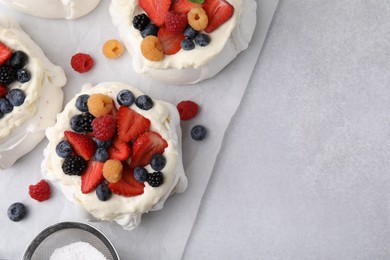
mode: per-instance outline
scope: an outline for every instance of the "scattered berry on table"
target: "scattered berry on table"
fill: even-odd
[[[161,61],[164,57],[164,50],[162,45],[158,37],[151,35],[149,35],[142,40],[141,45],[141,51],[143,56],[147,59],[151,61]]]
[[[150,23],[150,19],[149,18],[146,14],[142,13],[137,15],[133,18],[133,24],[134,28],[140,30],[140,31],[144,30],[146,26]]]
[[[23,68],[23,69],[18,70],[16,73],[16,80],[21,83],[25,83],[29,81],[31,78],[30,74],[27,70]]]
[[[187,51],[191,50],[195,48],[195,44],[194,43],[191,39],[187,38],[186,38],[182,40],[180,44],[181,44],[182,49]]]
[[[11,89],[6,96],[6,97],[13,106],[19,106],[23,104],[26,97],[24,91],[20,89]]]
[[[64,158],[68,157],[72,154],[73,150],[69,142],[64,140],[60,142],[59,142],[56,147],[56,152],[59,157]]]
[[[139,182],[143,182],[147,181],[148,172],[145,168],[141,167],[136,167],[134,170],[134,178]]]
[[[188,27],[184,32],[184,36],[189,39],[194,39],[198,33],[199,32],[195,30],[191,27]]]
[[[187,21],[187,16],[184,14],[176,12],[171,11],[166,15],[165,20],[165,27],[170,31],[174,33],[183,33],[183,32],[187,26],[188,22]]]
[[[110,183],[115,183],[119,181],[122,177],[123,166],[120,160],[112,159],[105,161],[103,168],[103,175],[106,180]]]
[[[39,181],[36,185],[30,185],[29,188],[29,193],[30,197],[40,202],[44,201],[49,199],[51,195],[51,190],[50,186],[48,182],[44,180]]]
[[[171,0],[157,0],[159,1],[153,0],[139,0],[138,2],[141,7],[146,13],[150,19],[153,23],[160,27],[164,24],[165,18],[171,6]]]
[[[157,25],[151,23],[147,25],[141,32],[142,37],[144,38],[150,35],[157,36],[157,35],[159,28]]]
[[[80,156],[76,156],[70,156],[66,158],[65,159],[62,164],[62,169],[65,174],[70,175],[76,175],[81,176],[84,172],[87,167],[87,161],[85,160]]]
[[[83,53],[78,53],[74,55],[73,55],[71,59],[71,65],[74,70],[80,73],[84,73],[87,72],[92,69],[93,65],[94,65],[94,61],[90,55]]]
[[[0,65],[4,64],[7,60],[11,57],[12,53],[11,49],[9,48],[4,44],[0,42]]]
[[[194,29],[198,31],[202,31],[203,30],[207,27],[208,23],[208,17],[205,10],[201,7],[195,7],[190,10],[187,15],[189,25]]]
[[[98,148],[97,148],[95,152],[95,156],[94,156],[96,160],[100,162],[104,162],[108,160],[109,158],[109,154],[107,150],[104,148],[100,147]]]
[[[99,200],[103,201],[107,201],[111,197],[112,193],[108,186],[109,185],[105,182],[103,182],[99,184],[96,189],[96,195]]]
[[[0,98],[0,112],[5,113],[3,114],[9,113],[13,110],[13,106],[12,105],[9,101],[8,99],[4,98]]]
[[[10,59],[10,65],[16,69],[18,70],[22,68],[27,64],[28,58],[28,57],[24,52],[20,51],[15,51],[12,55]]]
[[[210,42],[210,38],[209,35],[201,33],[199,34],[195,37],[195,43],[199,46],[203,47],[207,46]]]
[[[143,110],[150,110],[153,106],[153,100],[147,95],[142,95],[138,97],[137,96],[135,103],[137,107]]]
[[[92,131],[95,137],[96,138],[100,140],[106,141],[111,139],[116,131],[117,125],[117,120],[115,116],[109,115],[104,115],[94,119],[92,122],[92,127],[93,131]]]
[[[124,48],[123,44],[119,41],[115,39],[111,39],[111,40],[106,41],[103,46],[103,52],[104,56],[110,59],[115,59],[119,57],[123,54],[124,50]]]
[[[150,164],[153,170],[158,171],[160,171],[165,167],[166,163],[166,158],[161,154],[154,154],[151,159]]]
[[[162,185],[163,183],[163,174],[160,172],[152,172],[154,173],[149,173],[147,177],[147,182],[148,182],[150,186],[154,187],[158,187]]]
[[[1,67],[0,68],[0,84],[7,86],[12,83],[15,79],[16,73],[15,69],[11,66],[6,65]]]
[[[182,102],[178,103],[177,108],[180,115],[180,119],[184,121],[189,120],[193,118],[197,115],[199,110],[199,106],[194,102],[189,100],[184,100],[186,101],[180,101]]]
[[[24,204],[20,203],[21,202],[17,202],[10,205],[7,211],[7,214],[10,220],[16,222],[18,222],[22,220],[27,214],[27,210]]]
[[[117,94],[117,100],[120,105],[129,106],[130,106],[134,103],[135,99],[134,95],[133,94],[130,90],[124,89]]]
[[[88,108],[87,104],[89,97],[89,95],[85,94],[81,95],[76,99],[76,104],[75,104],[78,110],[82,112],[88,112]]]
[[[97,117],[108,114],[112,109],[114,105],[112,100],[109,96],[102,94],[94,94],[89,97],[87,104],[90,113],[96,117]]]
[[[7,86],[1,85],[0,86],[0,98],[5,97],[9,90]]]
[[[207,134],[207,130],[204,126],[200,125],[195,125],[191,130],[191,135],[192,139],[196,140],[197,141],[201,141],[205,139]]]

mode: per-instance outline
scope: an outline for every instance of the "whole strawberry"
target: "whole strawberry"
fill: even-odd
[[[35,185],[30,185],[29,188],[29,194],[31,197],[32,198],[40,202],[44,201],[49,199],[51,195],[51,189],[49,183],[44,180],[42,180]]]
[[[116,130],[117,122],[116,117],[115,117],[111,115],[106,115],[95,118],[92,123],[93,133],[95,137],[99,140],[104,141],[106,141],[112,138]]]

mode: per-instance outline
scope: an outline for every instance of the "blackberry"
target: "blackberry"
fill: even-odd
[[[146,14],[142,13],[144,14],[140,14],[134,17],[133,22],[133,27],[141,31],[145,29],[145,27],[150,23],[150,19],[149,18]]]
[[[65,158],[65,159],[62,164],[62,169],[65,174],[70,175],[76,175],[81,176],[87,167],[87,161],[86,161],[80,156],[72,156]]]
[[[85,131],[89,132],[93,132],[92,123],[92,121],[96,118],[93,115],[88,112],[84,114],[83,127]]]
[[[163,175],[162,173],[158,171],[158,172],[149,173],[147,177],[147,182],[148,182],[150,186],[155,187],[159,187],[163,182]]]
[[[5,65],[7,66],[4,66],[0,67],[0,84],[7,86],[12,83],[15,79],[16,73],[15,69],[11,66]]]

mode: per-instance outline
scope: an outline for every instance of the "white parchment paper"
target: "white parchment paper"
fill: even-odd
[[[230,65],[214,78],[192,86],[167,86],[134,73],[131,67],[130,56],[126,53],[117,60],[107,60],[100,51],[105,40],[119,37],[111,22],[108,12],[109,1],[103,0],[96,10],[89,15],[75,21],[59,20],[47,20],[26,15],[18,14],[0,6],[0,11],[15,17],[22,27],[42,48],[52,62],[63,67],[69,80],[64,88],[65,103],[76,94],[84,83],[95,83],[107,81],[122,81],[137,87],[154,98],[165,100],[174,104],[189,99],[196,101],[201,107],[199,115],[193,120],[182,123],[183,133],[183,149],[185,169],[190,184],[185,193],[175,195],[169,199],[162,210],[145,214],[139,227],[132,231],[126,231],[116,224],[107,222],[92,222],[92,224],[102,230],[113,243],[122,259],[180,259],[194,222],[226,130],[231,119],[239,105],[257,60],[276,7],[279,0],[258,0],[258,19],[255,34],[249,48],[238,56]],[[60,191],[53,184],[52,199],[39,203],[28,196],[28,185],[37,183],[41,179],[40,164],[43,158],[43,150],[47,144],[46,138],[32,152],[20,159],[11,169],[0,172],[0,259],[19,259],[30,242],[41,230],[50,225],[63,221],[89,221],[91,217],[76,205],[66,200]],[[70,57],[77,52],[89,53],[95,59],[95,68],[86,74],[78,74],[70,68]],[[9,220],[6,213],[9,205],[18,201],[24,203],[28,208],[28,216],[23,221],[15,223]],[[197,124],[203,124],[210,130],[207,139],[202,142],[196,142],[191,139],[189,134],[191,127]]]

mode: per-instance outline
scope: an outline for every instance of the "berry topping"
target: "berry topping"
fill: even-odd
[[[65,159],[62,164],[62,169],[65,174],[70,175],[76,175],[81,176],[87,167],[87,161],[86,161],[80,156],[72,156],[65,158]]]
[[[72,154],[73,150],[70,143],[68,141],[62,140],[64,141],[59,142],[56,147],[56,152],[59,157],[64,158],[68,157]]]
[[[149,18],[146,14],[142,13],[137,15],[133,18],[133,24],[134,28],[139,30],[140,31],[144,30],[146,26],[150,23],[150,19]]]
[[[165,167],[166,163],[166,159],[163,155],[159,154],[154,154],[151,159],[150,164],[153,170],[158,171],[162,170]]]
[[[187,14],[192,8],[199,7],[202,5],[195,3],[188,0],[177,0],[173,5],[172,9],[173,11],[185,14]]]
[[[12,52],[7,46],[0,42],[0,65],[4,64],[11,56],[12,54]]]
[[[159,28],[157,25],[153,24],[148,24],[141,32],[142,37],[144,38],[150,35],[157,36],[157,35]]]
[[[88,107],[87,103],[89,98],[89,95],[85,94],[81,95],[76,99],[76,104],[75,104],[78,110],[82,112],[88,112]]]
[[[20,89],[11,89],[6,96],[6,97],[13,106],[19,106],[23,104],[26,96],[25,97],[25,93]]]
[[[184,36],[189,39],[194,39],[198,33],[199,32],[190,27],[188,27],[184,32]]]
[[[231,4],[224,0],[208,0],[204,3],[203,7],[205,10],[209,20],[207,28],[204,30],[208,33],[210,33],[216,29],[221,25],[231,18],[234,12],[234,8]]]
[[[112,139],[110,140],[105,141],[99,140],[95,138],[93,138],[94,141],[97,147],[102,148],[106,148],[110,147],[112,143]]]
[[[135,103],[137,107],[143,110],[150,110],[153,106],[153,101],[149,96],[145,95],[142,95],[138,97],[137,98],[135,102]]]
[[[158,187],[162,185],[163,183],[163,174],[160,172],[152,172],[154,173],[149,173],[147,177],[147,181],[150,186],[154,187]]]
[[[88,112],[84,114],[84,123],[83,121],[84,130],[88,132],[92,132],[93,131],[92,124],[92,123],[95,118],[95,116],[94,116]]]
[[[10,65],[16,69],[18,69],[17,70],[22,68],[26,65],[28,58],[26,54],[24,52],[20,51],[15,51],[12,55],[10,59]]]
[[[110,59],[115,59],[119,57],[123,54],[124,50],[124,46],[123,45],[120,41],[113,39],[106,41],[103,46],[103,53],[105,56],[106,57]]]
[[[172,0],[138,0],[139,4],[153,22],[158,26],[162,26],[165,22],[165,18],[170,8]]]
[[[90,160],[92,161],[89,161],[87,169],[81,177],[81,189],[82,193],[86,194],[91,192],[92,191],[104,180],[103,173],[103,167],[104,163]]]
[[[29,81],[31,78],[30,74],[27,70],[23,68],[23,69],[18,70],[16,73],[16,80],[21,83],[25,83]]]
[[[103,140],[104,141],[110,140],[113,136],[116,130],[116,126],[117,122],[116,117],[115,117],[111,115],[104,115],[94,119],[92,122],[93,133],[95,137],[99,140]]]
[[[7,86],[0,85],[0,98],[3,97],[5,97],[9,90]]]
[[[95,154],[94,156],[96,160],[100,162],[104,162],[108,160],[109,159],[109,155],[108,151],[104,148],[100,147],[96,149]]]
[[[89,112],[96,117],[98,117],[104,115],[109,114],[113,108],[113,103],[112,99],[108,96],[103,94],[94,94],[89,97],[89,98],[87,103]]]
[[[105,182],[103,182],[99,184],[96,189],[96,195],[99,200],[103,201],[107,201],[111,197],[112,193],[108,186],[109,185]]]
[[[7,214],[10,220],[16,222],[20,221],[26,216],[27,212],[26,208],[23,203],[18,202],[10,205],[7,211]]]
[[[199,34],[195,37],[195,43],[199,46],[203,47],[208,45],[210,43],[210,39],[209,35],[201,33]]]
[[[121,106],[118,111],[118,135],[120,140],[127,142],[148,130],[150,126],[150,120],[144,117],[130,108],[125,106]]]
[[[134,95],[133,94],[130,90],[124,89],[117,94],[117,100],[120,105],[129,106],[130,106],[134,103],[135,99]]]
[[[40,202],[44,201],[49,199],[51,195],[51,190],[50,186],[48,182],[44,180],[39,181],[36,185],[30,185],[29,188],[29,193],[30,197]]]
[[[165,54],[170,55],[177,53],[181,49],[180,42],[186,37],[181,33],[175,33],[170,31],[165,27],[161,27],[158,32],[158,38],[163,46],[163,50]]]
[[[74,70],[80,73],[84,73],[89,71],[93,66],[94,65],[94,61],[91,57],[90,55],[82,53],[78,53],[74,55],[73,55],[71,59],[71,65]]]
[[[134,170],[134,178],[139,182],[143,182],[147,181],[148,172],[145,168],[141,167],[136,167]]]
[[[194,29],[198,31],[201,31],[205,29],[208,25],[208,17],[205,10],[201,7],[195,7],[190,10],[187,15],[189,25]]]
[[[120,180],[116,183],[109,183],[109,187],[113,193],[124,196],[134,196],[141,195],[144,191],[144,183],[140,182],[137,181],[134,177],[133,171],[131,169],[127,164],[123,164],[122,179]]]
[[[75,131],[76,132],[84,132],[84,115],[82,114],[79,114],[75,115],[71,118],[70,123],[71,129]]]
[[[64,134],[67,139],[76,153],[88,161],[89,160],[93,157],[95,152],[96,146],[92,138],[86,135],[81,134],[68,131],[65,131]]]
[[[12,105],[9,101],[8,99],[4,98],[0,98],[0,112],[4,114],[9,113],[13,110],[13,106]]]
[[[196,140],[197,141],[201,141],[205,139],[207,134],[207,130],[204,126],[200,125],[195,125],[191,130],[191,135],[192,139]]]
[[[199,110],[199,107],[195,102],[188,100],[184,101],[181,101],[177,106],[178,111],[180,115],[180,119],[184,121],[189,120],[193,118],[197,115]]]
[[[164,54],[163,47],[160,41],[156,36],[150,35],[149,35],[142,40],[141,45],[141,51],[143,56],[147,59],[151,61],[160,61],[164,58]]]
[[[194,43],[191,39],[187,38],[186,38],[182,40],[180,44],[182,48],[182,49],[187,51],[191,50],[195,48],[195,44]]]
[[[135,168],[135,167],[139,166],[143,167],[149,164],[151,159],[153,155],[158,154],[162,154],[168,145],[168,144],[158,133],[152,132],[146,132],[141,135],[137,137],[133,144],[133,154],[131,162],[131,168]]]
[[[187,26],[187,17],[185,14],[171,11],[172,12],[168,12],[167,16],[165,18],[165,27],[170,31],[174,33],[183,33],[183,32]]]
[[[0,68],[0,84],[5,85],[3,86],[7,86],[10,84],[15,80],[16,72],[14,68],[10,66],[6,65],[1,67]]]
[[[112,159],[105,161],[103,168],[103,175],[106,180],[110,183],[115,183],[119,181],[122,177],[123,166],[120,160]]]
[[[111,159],[115,159],[123,161],[123,160],[127,160],[130,156],[132,151],[131,150],[131,146],[127,143],[128,142],[122,141],[117,137],[116,137],[113,142],[111,148],[110,146],[108,150],[109,154],[109,158]]]

